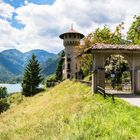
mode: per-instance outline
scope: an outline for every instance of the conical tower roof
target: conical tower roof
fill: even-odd
[[[84,35],[83,34],[78,32],[73,29],[73,27],[71,27],[71,29],[64,33],[59,36],[61,39],[64,39],[64,36],[68,34],[79,34],[80,35],[80,39],[84,38]]]

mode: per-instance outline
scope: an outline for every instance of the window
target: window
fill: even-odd
[[[68,56],[67,61],[70,62],[71,60],[70,56],[69,58]]]
[[[68,74],[67,76],[68,80],[70,78],[70,74]]]
[[[76,71],[75,76],[76,80],[78,77],[78,73]]]
[[[70,57],[70,54],[68,52],[67,56]]]
[[[70,63],[68,63],[67,68],[70,69]]]
[[[77,69],[77,63],[75,66],[75,69]]]

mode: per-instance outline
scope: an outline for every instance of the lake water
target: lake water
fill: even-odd
[[[10,93],[17,92],[21,92],[22,89],[21,84],[0,84],[0,87],[6,87],[7,88],[7,92]]]
[[[7,92],[10,93],[17,92],[21,92],[22,90],[21,84],[20,83],[18,84],[0,84],[0,87],[6,87],[7,88]],[[44,84],[43,86],[42,84],[38,87],[43,88],[44,88]]]

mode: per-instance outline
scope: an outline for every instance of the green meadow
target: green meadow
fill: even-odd
[[[116,97],[114,104],[110,98],[104,99],[101,95],[97,94],[91,95],[91,88],[83,84],[73,81],[66,80],[60,84],[53,88],[48,89],[38,94],[33,97],[24,97],[22,101],[19,101],[8,110],[0,115],[0,140],[95,140],[140,140],[140,108],[132,106]],[[12,99],[8,99],[12,102]]]

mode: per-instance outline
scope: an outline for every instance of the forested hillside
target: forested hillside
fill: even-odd
[[[11,50],[6,50],[0,53],[0,82],[19,82],[22,76],[24,68],[25,68],[26,64],[31,57],[33,53],[37,56],[37,58],[41,65],[42,70],[42,74],[45,76],[47,76],[54,73],[56,69],[58,61],[58,55],[51,53],[48,52],[43,50],[32,50],[28,52],[24,53],[21,52],[15,49],[9,49]]]

